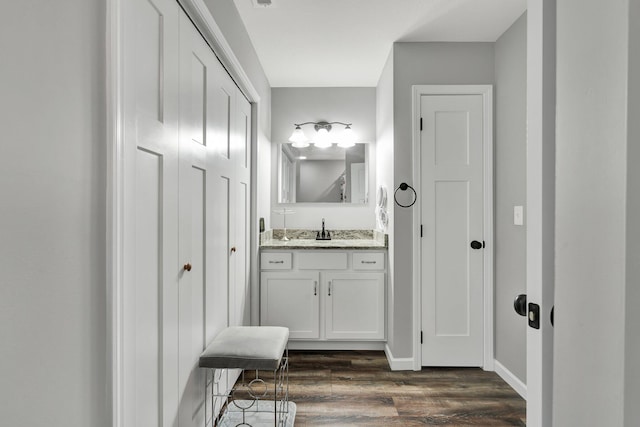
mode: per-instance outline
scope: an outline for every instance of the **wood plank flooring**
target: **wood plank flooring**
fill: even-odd
[[[407,371],[390,371],[384,352],[368,351],[290,351],[289,391],[291,400],[297,404],[296,427],[320,426],[430,426],[525,426],[525,401],[496,374],[473,368],[426,368],[419,372]]]

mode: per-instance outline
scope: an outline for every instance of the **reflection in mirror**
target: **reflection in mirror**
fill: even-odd
[[[339,203],[366,204],[368,200],[368,187],[367,180],[368,176],[366,144],[357,144],[353,147],[347,148],[342,148],[335,145],[327,148],[318,148],[312,145],[304,148],[296,148],[288,144],[281,144],[279,150],[279,193],[278,202],[283,203]]]

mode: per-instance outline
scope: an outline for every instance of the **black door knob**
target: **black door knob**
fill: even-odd
[[[482,248],[483,246],[484,245],[480,242],[475,240],[473,241],[472,241],[470,245],[472,249],[473,249],[477,250]]]
[[[519,294],[515,299],[513,304],[515,312],[521,316],[526,316],[527,314],[527,299],[526,294]]]

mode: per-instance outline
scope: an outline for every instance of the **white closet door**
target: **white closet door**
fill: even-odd
[[[236,88],[236,106],[234,114],[234,123],[232,159],[234,166],[233,192],[231,200],[233,212],[232,217],[232,229],[234,233],[233,246],[236,250],[232,253],[233,283],[233,300],[230,313],[230,323],[237,326],[250,324],[250,268],[249,264],[250,242],[250,180],[251,108],[249,103]]]
[[[122,303],[122,348],[118,349],[122,364],[121,370],[122,388],[120,397],[123,427],[150,426],[172,426],[177,418],[178,398],[178,307],[176,303],[178,296],[178,213],[176,207],[178,192],[178,33],[179,6],[172,0],[133,0],[123,3],[124,28],[123,85],[125,119],[123,157],[125,183],[123,220],[123,292],[120,296]]]
[[[213,215],[216,202],[210,186],[215,174],[214,160],[215,152],[212,134],[209,130],[214,112],[210,111],[208,88],[215,83],[216,73],[212,71],[220,67],[218,60],[185,14],[181,11],[180,28],[180,189],[179,203],[180,229],[179,237],[181,270],[179,274],[179,314],[180,324],[179,339],[180,427],[205,425],[205,392],[206,371],[198,367],[199,356],[215,333],[226,326],[226,318],[215,319],[214,314],[218,309],[225,311],[227,304],[216,304],[216,286],[222,286],[214,280],[216,273],[213,257],[209,253],[218,236],[214,234]],[[208,408],[207,415],[212,415]]]
[[[232,199],[234,188],[233,184],[235,177],[233,165],[231,161],[232,143],[232,119],[235,108],[236,86],[220,64],[216,67],[212,67],[212,78],[207,89],[207,113],[208,117],[207,130],[208,137],[214,151],[214,162],[215,168],[210,181],[215,202],[213,208],[213,232],[216,238],[211,242],[210,253],[213,259],[213,266],[215,273],[213,278],[215,294],[213,300],[209,301],[215,325],[221,325],[207,338],[212,339],[223,327],[232,324],[230,312],[234,298],[234,293],[231,284],[233,280],[234,273],[230,265],[233,258],[232,250],[234,233],[231,222],[234,211],[232,207]]]

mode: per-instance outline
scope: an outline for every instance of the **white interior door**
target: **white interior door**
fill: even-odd
[[[483,95],[421,95],[420,100],[420,114],[424,123],[420,141],[421,163],[421,221],[424,236],[421,240],[422,324],[423,341],[421,362],[423,366],[483,366],[484,356],[483,246],[483,104]],[[479,249],[471,248],[472,241],[480,242]]]
[[[206,379],[206,371],[198,368],[199,356],[216,333],[227,324],[225,317],[213,314],[218,310],[226,311],[226,304],[220,304],[217,300],[217,286],[226,289],[226,284],[216,283],[214,259],[209,253],[215,241],[219,238],[213,225],[213,214],[216,203],[211,185],[215,175],[212,117],[219,112],[208,109],[209,87],[215,85],[214,80],[217,76],[214,70],[220,66],[216,57],[185,14],[181,11],[180,18],[180,166],[179,222],[180,260],[182,268],[179,274],[179,335],[180,427],[205,425],[205,397],[203,392]]]
[[[124,38],[130,42],[124,44],[123,64],[124,119],[124,179],[127,183],[124,190],[122,329],[122,391],[120,397],[123,426],[174,426],[177,419],[178,397],[178,279],[178,211],[176,207],[178,196],[178,109],[179,101],[178,72],[178,37],[179,7],[174,0],[135,0],[123,3]]]
[[[352,163],[350,172],[351,180],[350,186],[351,192],[351,203],[365,204],[366,200],[366,176],[365,163]]]

